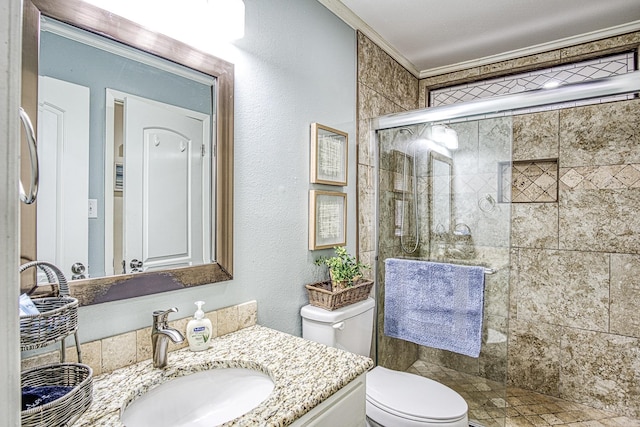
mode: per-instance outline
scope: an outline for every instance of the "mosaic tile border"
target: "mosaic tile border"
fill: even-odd
[[[498,181],[500,186],[499,197],[499,202],[524,203],[554,203],[558,201],[558,175],[558,159],[546,159],[542,160],[535,160],[504,162],[499,164],[499,177]]]
[[[627,189],[640,188],[640,164],[625,164],[621,165],[591,166],[564,168],[560,168],[560,184],[562,189],[589,189],[593,190],[606,189]]]

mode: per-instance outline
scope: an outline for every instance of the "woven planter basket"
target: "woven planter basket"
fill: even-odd
[[[336,291],[332,291],[331,281],[320,282],[312,284],[304,285],[307,288],[310,304],[330,311],[367,299],[373,285],[373,281],[367,280],[360,280],[351,287]]]
[[[44,271],[58,296],[42,298],[34,298],[33,302],[40,312],[39,314],[20,316],[20,331],[21,351],[30,350],[48,346],[62,340],[67,336],[76,333],[78,321],[77,317],[78,299],[70,297],[67,282],[62,272],[53,264],[42,261],[34,261],[21,265],[20,273],[31,267],[37,267]]]
[[[92,378],[92,371],[89,366],[75,363],[66,363],[64,364],[52,364],[21,372],[21,387],[61,386],[72,387],[71,391],[63,396],[51,402],[29,409],[21,411],[21,426],[26,427],[36,427],[70,426],[91,406],[93,389]]]

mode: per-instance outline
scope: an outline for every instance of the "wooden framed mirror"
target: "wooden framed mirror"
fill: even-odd
[[[160,183],[168,164],[159,160],[155,175],[145,172],[146,182],[157,183],[155,190],[147,185],[135,198],[148,200],[152,191],[159,192],[174,182],[176,188],[191,187],[191,182],[202,182],[202,188],[186,197],[176,190],[164,205],[148,205],[140,210],[143,217],[152,219],[138,227],[143,229],[139,254],[123,257],[124,270],[118,268],[120,261],[109,262],[114,243],[106,243],[114,232],[113,219],[104,206],[109,206],[110,194],[103,189],[119,190],[117,161],[105,162],[111,155],[106,142],[113,128],[89,133],[88,143],[102,158],[97,162],[94,155],[87,163],[100,171],[97,178],[90,171],[87,200],[89,221],[98,220],[102,227],[89,227],[87,238],[93,246],[105,248],[102,253],[89,255],[88,279],[79,274],[70,283],[71,294],[84,305],[111,301],[229,280],[233,277],[233,193],[234,65],[161,34],[150,31],[130,21],[78,0],[28,0],[24,2],[23,22],[23,49],[22,104],[37,128],[39,119],[39,77],[42,82],[40,59],[47,57],[40,50],[46,44],[41,37],[41,21],[52,21],[61,27],[68,26],[70,32],[86,32],[87,37],[101,38],[100,43],[116,45],[131,56],[126,60],[141,58],[143,65],[134,67],[143,80],[169,81],[163,72],[148,71],[148,61],[168,64],[157,67],[176,67],[175,73],[184,81],[200,80],[193,85],[203,87],[203,104],[210,104],[209,114],[200,112],[202,143],[190,145],[191,137],[175,142],[178,152],[193,152],[193,158],[203,157],[201,169],[209,169],[209,175],[191,177],[183,184],[172,178]],[[21,209],[21,252],[22,262],[40,258],[46,251],[38,249],[38,230],[56,228],[43,222],[47,210],[38,212],[38,201],[33,205],[23,205]],[[178,231],[189,228],[191,234],[174,236],[173,240],[183,242],[179,250],[187,254],[179,260],[162,263],[165,253],[151,253],[163,243],[153,239],[155,233],[166,234],[167,224]],[[140,87],[142,83],[123,85],[111,82],[104,87],[112,91],[89,89],[91,99],[101,96],[111,99],[113,105],[141,96],[130,92]],[[191,215],[196,211],[206,212],[203,217],[190,216],[187,222],[180,222],[181,213],[165,218],[159,214],[171,208],[172,203]],[[163,86],[151,91],[152,95],[143,97],[146,101],[153,102],[172,92],[165,82]],[[109,104],[99,103],[105,111],[96,111],[91,103],[91,119],[106,120],[110,110]],[[165,147],[173,141],[155,133],[148,136],[160,147]],[[72,73],[79,74],[83,65],[68,66]],[[194,113],[177,104],[191,120]],[[71,238],[57,236],[57,246]],[[182,206],[182,199],[200,203]],[[56,55],[61,56],[66,52],[66,48],[57,50]],[[199,228],[193,227],[190,222],[204,224]],[[64,266],[65,275],[74,276],[70,271]],[[146,166],[135,166],[130,174]],[[44,260],[56,263],[61,258]],[[139,226],[129,225],[131,231]],[[184,91],[182,86],[173,92]],[[99,48],[101,55],[106,48]]]

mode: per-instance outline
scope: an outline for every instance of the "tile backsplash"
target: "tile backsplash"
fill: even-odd
[[[102,339],[81,344],[81,351],[83,362],[92,368],[94,375],[110,372],[148,359],[152,358],[151,337],[151,327],[149,327]],[[205,313],[212,323],[214,337],[220,336],[257,324],[257,304],[255,300]],[[34,367],[52,363],[59,363],[61,353],[57,350],[23,359],[21,365],[23,371]],[[174,320],[169,322],[170,327],[177,329],[184,334],[188,321],[193,317]],[[66,362],[77,362],[77,354],[75,346],[67,346],[66,351]],[[187,339],[179,345],[170,342],[169,351],[174,351],[188,346]],[[79,326],[81,336],[82,330],[82,325]]]

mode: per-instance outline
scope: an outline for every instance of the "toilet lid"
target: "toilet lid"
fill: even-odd
[[[372,404],[387,412],[403,418],[433,420],[451,420],[463,417],[467,414],[468,406],[466,402],[458,393],[444,385],[432,380],[413,374],[390,370],[379,366],[368,372],[366,378],[367,400]]]

